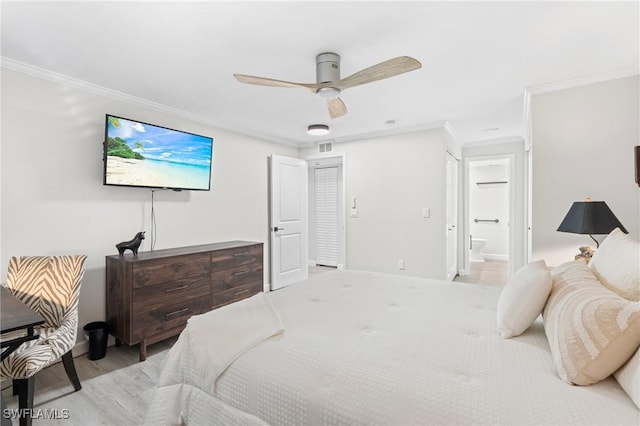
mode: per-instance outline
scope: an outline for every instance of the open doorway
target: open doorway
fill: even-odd
[[[308,166],[309,181],[309,271],[311,275],[334,269],[344,269],[345,265],[346,242],[345,229],[345,202],[344,198],[345,190],[345,183],[344,154],[338,153],[328,153],[311,156],[306,158]]]
[[[466,235],[468,247],[468,253],[466,265],[467,275],[463,280],[469,282],[500,285],[505,285],[509,277],[512,234],[510,227],[512,219],[511,187],[512,183],[512,165],[511,156],[498,156],[494,157],[466,158],[466,216]]]

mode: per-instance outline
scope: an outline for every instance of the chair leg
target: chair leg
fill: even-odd
[[[12,392],[14,396],[17,395],[18,395],[19,389],[19,384],[17,383],[17,379],[13,379],[12,382]]]
[[[79,391],[82,387],[79,380],[75,367],[71,350],[70,350],[62,356],[62,359],[65,371],[75,390],[75,391]]]
[[[33,409],[34,392],[35,384],[35,375],[34,375],[26,379],[18,379],[14,381],[18,388],[18,394],[20,415],[19,426],[31,426],[32,422],[31,413]]]

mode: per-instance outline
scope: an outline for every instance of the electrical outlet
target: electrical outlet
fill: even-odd
[[[398,262],[398,269],[403,270],[405,270],[405,260],[403,259],[399,259]]]

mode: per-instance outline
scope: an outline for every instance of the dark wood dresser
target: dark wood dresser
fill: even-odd
[[[128,253],[123,256],[114,255],[106,257],[106,316],[118,346],[122,341],[128,345],[140,344],[140,361],[146,360],[146,349],[148,345],[178,334],[183,330],[189,317],[251,296],[263,290],[263,243],[242,241],[231,241],[219,243],[159,250],[151,252],[139,252],[137,256]]]

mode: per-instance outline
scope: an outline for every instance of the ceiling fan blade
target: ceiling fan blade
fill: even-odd
[[[327,105],[330,116],[333,119],[343,116],[347,113],[347,109],[345,103],[338,97],[334,97],[336,98],[331,98],[327,99]]]
[[[421,68],[422,64],[415,59],[407,56],[401,56],[380,63],[357,72],[337,82],[332,86],[341,90],[360,85],[384,79]]]
[[[295,88],[301,88],[310,90],[314,92],[314,94],[318,87],[318,84],[312,84],[298,83],[266,78],[247,75],[239,74],[234,74],[234,77],[240,82],[248,84],[252,84],[257,85],[274,87]]]

